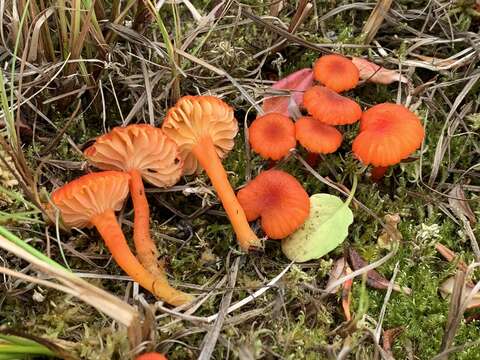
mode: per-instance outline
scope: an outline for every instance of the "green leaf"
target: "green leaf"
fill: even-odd
[[[346,203],[343,203],[341,199],[335,196],[328,194],[315,194],[310,197],[310,214],[303,226],[288,237],[282,240],[282,251],[291,261],[302,262],[320,258],[334,249],[344,241],[348,234],[348,227],[353,221],[353,214],[348,206],[353,195],[354,189]]]

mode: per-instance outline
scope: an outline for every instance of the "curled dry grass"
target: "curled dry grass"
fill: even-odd
[[[433,243],[440,242],[454,250],[466,261],[480,261],[476,241],[479,225],[464,219],[452,200],[459,200],[458,185],[477,219],[479,212],[479,72],[478,68],[479,16],[470,1],[381,1],[368,3],[340,1],[211,2],[197,1],[172,2],[80,0],[0,1],[1,76],[0,80],[2,136],[0,140],[2,207],[3,224],[50,257],[140,309],[144,317],[143,342],[134,350],[155,349],[168,353],[172,359],[203,358],[313,358],[323,357],[441,358],[448,352],[462,352],[465,359],[478,357],[476,324],[460,322],[463,312],[459,302],[467,276],[459,275],[451,306],[437,294],[438,285],[456,269],[436,256]],[[422,116],[428,134],[416,161],[402,165],[382,185],[372,185],[364,178],[357,192],[354,210],[356,219],[346,245],[355,247],[381,274],[413,289],[412,297],[366,288],[362,281],[355,281],[353,295],[353,322],[345,323],[336,296],[326,296],[327,272],[341,250],[319,261],[291,266],[281,255],[277,244],[268,242],[265,255],[245,256],[235,251],[229,227],[206,178],[188,178],[168,191],[149,189],[154,216],[154,235],[175,282],[200,296],[202,304],[188,309],[170,309],[160,304],[153,305],[153,299],[121,275],[93,231],[65,233],[44,222],[43,205],[49,191],[83,173],[88,168],[80,151],[97,135],[117,125],[141,122],[160,125],[166,110],[182,94],[210,93],[223,97],[236,108],[238,121],[246,126],[261,109],[259,105],[274,80],[312,63],[320,54],[331,52],[366,57],[388,68],[400,71],[412,82],[385,87],[365,83],[352,93],[364,108],[387,100],[406,104]],[[29,319],[28,328],[33,335],[68,341],[75,356],[104,359],[131,356],[123,333],[116,333],[113,321],[70,297],[26,279],[17,281],[13,272],[36,275],[31,263],[1,252],[2,266],[11,272],[3,278],[0,308],[2,325],[25,330],[24,319]],[[355,134],[355,126],[344,128],[346,141],[339,153],[325,158],[316,170],[308,167],[300,151],[279,165],[303,181],[309,193],[324,192],[345,196],[354,176],[366,173],[350,155],[348,143]],[[226,162],[236,186],[241,186],[264,166],[241,139]],[[400,213],[403,241],[391,252],[382,251],[375,242],[385,213]],[[385,351],[384,330],[403,327],[403,331],[392,346],[392,353]],[[125,231],[130,234],[132,214],[126,211],[121,217]],[[369,269],[352,272],[351,279]]]

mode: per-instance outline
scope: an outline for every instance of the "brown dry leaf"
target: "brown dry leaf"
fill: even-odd
[[[392,70],[386,69],[374,63],[362,58],[354,57],[353,56],[352,61],[358,69],[360,73],[360,79],[370,82],[387,85],[397,81],[404,83],[408,83],[408,79],[396,71]]]
[[[439,289],[443,297],[446,297],[452,294],[455,282],[455,278],[456,277],[452,276],[442,283]],[[480,294],[478,293],[473,296],[473,297],[466,307],[466,310],[480,307]],[[470,295],[472,291],[473,287],[473,285],[467,283],[465,286],[465,290],[463,294],[464,295],[464,299]]]
[[[351,280],[348,280],[343,283],[342,296],[342,307],[345,315],[346,321],[351,321],[351,314],[350,310],[351,304],[351,290],[353,283],[353,279],[349,279]],[[347,264],[344,268],[343,276],[346,276],[352,273],[352,271],[348,265]]]
[[[392,238],[389,234],[386,229],[383,229],[380,235],[377,240],[378,245],[382,248],[390,250],[392,246],[393,241],[400,240],[402,239],[402,235],[397,227],[400,222],[401,218],[400,218],[399,214],[388,214],[384,216],[385,223],[391,233],[395,234],[396,239],[392,239]]]
[[[447,247],[439,243],[436,243],[435,246],[436,250],[448,261],[451,262],[455,259],[457,255],[451,250]],[[460,260],[457,265],[459,269],[465,272],[467,271],[467,265],[461,260]]]
[[[381,275],[375,270],[371,270],[367,272],[367,284],[372,287],[378,289],[386,289],[389,287],[390,281],[385,278]],[[364,267],[369,264],[353,249],[349,247],[348,252],[349,262],[354,271]],[[404,293],[410,295],[412,291],[409,287],[401,287],[395,283],[393,286],[393,290]]]
[[[386,330],[383,333],[383,348],[387,353],[392,354],[392,347],[393,343],[398,336],[404,331],[404,326],[400,326],[398,327]]]
[[[448,202],[452,210],[458,218],[462,219],[463,216],[469,220],[471,225],[476,224],[477,220],[467,200],[466,199],[465,194],[461,185],[455,185],[449,193],[449,197]]]
[[[344,273],[345,267],[348,266],[346,261],[344,257],[339,258],[341,259],[336,260],[332,267],[332,268],[329,273],[329,280],[328,280],[326,288],[330,288],[330,285],[342,277]],[[330,291],[331,295],[335,293],[339,290],[339,286],[338,286]]]

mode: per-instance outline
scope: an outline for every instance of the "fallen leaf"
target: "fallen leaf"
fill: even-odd
[[[352,61],[358,69],[360,73],[360,78],[367,81],[380,84],[390,84],[397,81],[404,83],[408,83],[408,79],[396,71],[392,70],[386,69],[374,63],[362,58],[354,57],[353,56]]]
[[[454,261],[457,255],[451,250],[447,247],[439,243],[436,243],[435,246],[436,250],[448,261],[450,262]],[[457,265],[459,269],[465,272],[467,271],[467,265],[461,260],[460,260]]]
[[[346,261],[344,257],[342,257],[336,261],[335,262],[332,267],[332,268],[329,273],[329,280],[328,280],[326,288],[329,289],[331,284],[332,284],[343,276],[345,267],[347,266]],[[339,286],[338,286],[334,288],[328,293],[333,294],[337,292],[339,288]]]
[[[390,250],[392,245],[394,241],[401,240],[402,236],[397,227],[401,220],[399,214],[388,214],[383,217],[387,228],[388,228],[389,232],[385,229],[383,229],[380,235],[377,240],[378,245],[382,248]],[[392,239],[390,233],[395,234],[396,239]]]
[[[342,296],[342,307],[345,315],[346,321],[350,321],[351,319],[350,307],[351,305],[351,290],[353,283],[353,279],[349,279],[351,280],[348,280],[343,283]],[[343,275],[345,276],[349,275],[352,271],[348,265],[346,265],[344,269]]]
[[[289,236],[282,240],[282,251],[291,261],[302,262],[320,258],[334,249],[344,241],[348,234],[348,227],[353,221],[353,212],[348,208],[349,200],[345,203],[338,197],[328,194],[315,194],[310,197],[310,214],[304,224],[299,229]]]
[[[372,287],[378,289],[386,289],[389,287],[390,281],[381,275],[375,270],[371,270],[367,272],[367,284]],[[350,264],[353,270],[357,270],[369,265],[354,249],[350,248],[348,250],[348,255]],[[412,292],[410,288],[406,287],[401,287],[395,283],[393,286],[393,290],[404,293],[408,295]]]
[[[265,113],[277,112],[290,117],[289,107],[290,97],[299,108],[303,105],[303,96],[305,91],[313,85],[313,71],[309,67],[295,72],[276,82],[271,88],[273,90],[282,90],[289,91],[290,94],[268,97],[263,100],[263,109]]]
[[[386,330],[383,333],[383,348],[387,353],[392,354],[392,347],[393,343],[398,336],[404,331],[404,326],[400,326],[398,327]]]
[[[455,185],[449,193],[448,204],[449,202],[450,207],[457,217],[460,219],[463,217],[467,218],[470,222],[471,226],[472,225],[476,224],[476,217],[471,208],[467,200],[466,199],[465,194],[461,185]]]
[[[445,297],[452,294],[455,282],[455,277],[452,276],[442,283],[439,289],[442,295]],[[472,297],[466,308],[466,310],[480,307],[480,294],[478,293]],[[471,293],[473,289],[473,286],[467,283],[465,286],[465,290],[463,294],[464,295],[464,299],[468,297]]]

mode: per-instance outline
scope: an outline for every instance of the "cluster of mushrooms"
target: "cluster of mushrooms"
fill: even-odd
[[[173,186],[184,175],[190,175],[205,170],[228,216],[240,246],[245,251],[259,249],[263,245],[248,223],[260,217],[262,229],[269,238],[281,240],[296,230],[304,223],[310,212],[309,197],[299,182],[288,173],[275,169],[263,171],[235,195],[221,161],[233,147],[238,128],[232,108],[220,99],[212,96],[184,96],[168,111],[161,128],[139,124],[115,128],[109,133],[99,137],[84,153],[89,162],[103,171],[85,175],[52,192],[50,211],[58,210],[64,225],[68,228],[96,227],[117,264],[134,280],[161,300],[175,306],[191,302],[193,296],[172,287],[168,282],[157,248],[150,235],[150,214],[143,181],[162,188]],[[361,118],[360,132],[353,144],[353,152],[363,163],[385,168],[399,162],[418,148],[423,140],[423,128],[418,118],[403,106],[392,104],[377,105],[363,113],[359,105],[338,93],[355,87],[359,80],[358,70],[349,59],[336,55],[329,55],[320,58],[314,65],[314,78],[322,84],[309,88],[304,95],[303,106],[311,116],[298,118],[295,124],[289,117],[276,113],[269,113],[254,120],[249,129],[249,140],[253,150],[267,159],[279,160],[296,146],[297,139],[308,151],[315,153],[330,153],[336,151],[342,142],[342,135],[333,125],[352,124]],[[131,197],[134,210],[133,238],[136,256],[131,251],[115,215],[121,208],[129,193]]]

